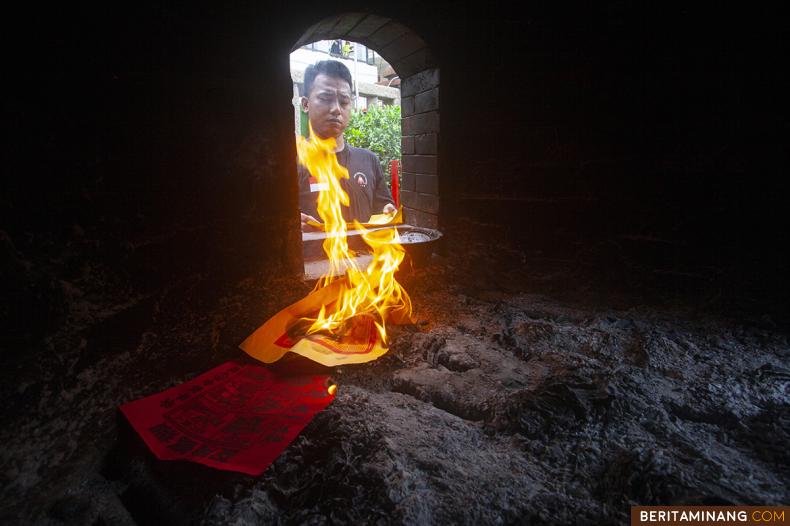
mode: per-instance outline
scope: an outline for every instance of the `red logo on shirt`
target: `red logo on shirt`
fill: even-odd
[[[366,187],[368,182],[365,174],[361,172],[356,172],[354,175],[354,179],[359,186],[363,188],[365,188]]]

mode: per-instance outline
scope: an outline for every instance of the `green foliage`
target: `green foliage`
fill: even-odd
[[[391,185],[390,161],[395,159],[400,160],[401,152],[401,115],[400,106],[376,106],[369,107],[366,111],[356,111],[352,113],[349,124],[344,134],[346,140],[350,145],[370,150],[376,154],[380,160],[387,184]]]

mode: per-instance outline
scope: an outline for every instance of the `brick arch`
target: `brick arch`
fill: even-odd
[[[401,79],[402,147],[402,160],[403,180],[401,188],[401,199],[408,224],[437,228],[440,208],[439,189],[439,83],[440,79],[437,61],[424,40],[410,28],[390,18],[364,13],[346,13],[323,19],[311,26],[293,46],[292,51],[312,42],[323,40],[343,39],[360,43],[375,50],[393,67]]]

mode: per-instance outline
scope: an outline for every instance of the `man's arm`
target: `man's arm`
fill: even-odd
[[[374,154],[374,165],[373,169],[375,185],[372,207],[374,214],[383,212],[392,214],[398,211],[394,205],[394,201],[390,190],[386,183],[378,158]]]
[[[314,231],[317,228],[307,223],[308,221],[319,222],[317,219],[310,215],[300,212],[301,220],[301,228],[302,232]]]
[[[309,181],[310,173],[303,167],[298,164],[299,197],[299,201],[301,224],[301,228],[302,232],[315,230],[315,228],[307,224],[307,221],[321,222],[314,217],[317,216],[317,192],[312,192]]]

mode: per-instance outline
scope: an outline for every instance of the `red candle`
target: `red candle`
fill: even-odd
[[[391,186],[392,194],[395,206],[398,207],[399,205],[399,172],[398,168],[399,162],[398,160],[391,160]]]

